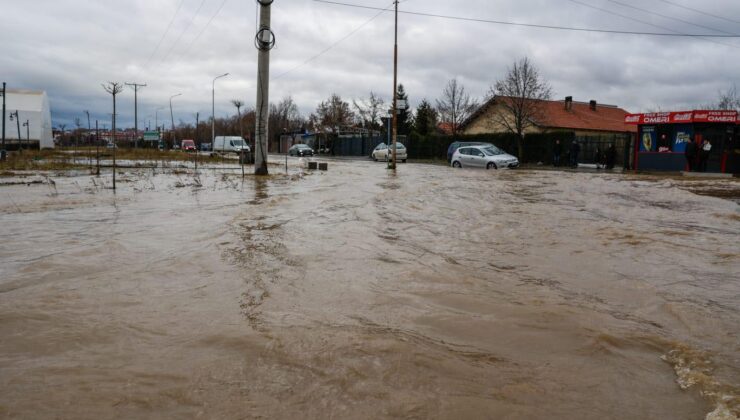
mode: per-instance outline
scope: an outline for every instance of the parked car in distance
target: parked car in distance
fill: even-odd
[[[447,151],[447,157],[448,163],[452,163],[452,157],[456,150],[461,147],[468,146],[495,146],[491,143],[485,142],[462,142],[456,141],[451,143]]]
[[[241,153],[242,151],[249,152],[251,151],[249,145],[245,142],[243,138],[239,136],[215,136],[213,145],[213,151],[216,152],[226,153],[228,152],[237,153]]]
[[[212,149],[212,143],[201,143],[200,148],[201,151],[211,151]]]
[[[116,144],[112,142],[108,142],[110,143],[107,143],[106,148],[111,149],[113,149],[118,148]]]
[[[382,160],[386,160],[390,158],[390,154],[392,154],[392,146],[386,145],[385,143],[381,143],[375,148],[371,154],[371,158],[375,161]],[[397,159],[405,163],[407,160],[407,150],[405,146],[401,143],[397,142],[396,151]]]
[[[288,151],[289,156],[314,156],[314,151],[308,145],[304,144],[294,144]]]
[[[186,152],[193,152],[197,151],[197,149],[194,140],[190,139],[186,139],[181,141],[181,149]]]
[[[471,167],[477,167],[489,169],[510,168],[515,168],[519,166],[519,162],[517,158],[504,152],[493,145],[482,146],[471,146],[461,147],[456,150],[452,157],[452,166],[456,168]]]

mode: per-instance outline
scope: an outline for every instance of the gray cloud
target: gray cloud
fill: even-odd
[[[159,120],[169,120],[168,98],[175,93],[184,94],[173,101],[175,120],[193,121],[197,111],[203,119],[211,115],[211,78],[228,71],[232,75],[217,82],[216,115],[223,116],[236,113],[229,100],[238,98],[253,106],[255,96],[256,52],[252,43],[255,29],[255,2],[237,0],[134,0],[127,1],[31,0],[4,4],[3,52],[0,56],[3,79],[12,87],[43,89],[49,93],[55,124],[68,123],[88,109],[96,119],[109,121],[112,105],[100,84],[110,80],[143,82],[149,85],[140,92],[140,121],[154,120],[154,109],[165,106]],[[514,27],[401,14],[399,38],[399,81],[405,85],[413,106],[423,98],[435,100],[448,79],[458,77],[472,95],[481,98],[512,62],[528,55],[541,69],[559,97],[573,94],[577,100],[595,99],[637,111],[654,108],[679,109],[714,102],[718,91],[739,82],[740,39],[711,40],[586,33]],[[273,6],[273,26],[278,43],[272,54],[272,100],[292,95],[305,115],[334,91],[346,99],[366,97],[371,90],[390,100],[392,89],[393,15],[386,12],[320,57],[304,65],[303,63],[375,16],[376,11],[321,4],[310,0],[276,0]],[[470,0],[466,1],[408,0],[400,4],[404,10],[478,18],[542,24],[654,32],[706,33],[710,30],[639,12],[605,0],[587,1],[592,5],[648,22],[644,24],[562,0]],[[728,33],[740,33],[740,24],[703,15],[656,0],[619,0],[625,3]],[[717,15],[740,21],[740,1],[717,0],[709,4],[672,0]],[[133,92],[128,89],[119,97],[120,126],[133,126]],[[390,0],[350,0],[377,8],[391,5]],[[180,2],[182,6],[157,51],[149,60]]]

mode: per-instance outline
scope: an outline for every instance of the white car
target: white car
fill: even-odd
[[[489,169],[510,168],[515,168],[519,166],[519,162],[517,158],[508,154],[494,146],[490,145],[480,145],[476,146],[468,146],[458,148],[453,155],[451,161],[452,166],[456,168],[471,167],[477,167]]]
[[[384,161],[390,159],[389,153],[392,154],[392,146],[387,145],[384,143],[380,143],[372,152],[371,156],[374,161],[382,160]],[[401,143],[396,142],[396,151],[397,159],[405,163],[407,159],[407,150],[405,146]]]

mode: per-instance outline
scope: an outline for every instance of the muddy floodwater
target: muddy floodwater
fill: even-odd
[[[52,176],[0,186],[0,417],[37,419],[178,418],[230,419],[249,418],[375,419],[379,418],[512,419],[736,419],[740,413],[740,205],[737,179],[693,180],[629,175],[522,170],[513,171],[455,170],[440,166],[404,164],[394,176],[380,162],[329,162],[329,172],[303,173],[293,159],[288,177],[283,167],[272,168],[276,175],[262,179],[205,170],[200,175],[130,171],[120,175],[117,192],[110,191],[110,177]]]

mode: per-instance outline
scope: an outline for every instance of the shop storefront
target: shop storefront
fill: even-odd
[[[625,123],[639,126],[635,146],[634,168],[638,170],[659,171],[684,171],[689,169],[686,155],[687,145],[693,141],[699,150],[705,140],[710,142],[711,150],[707,159],[707,172],[740,173],[740,147],[737,111],[696,111],[651,113],[645,114],[630,114],[625,117]],[[697,155],[697,164],[700,159]]]

